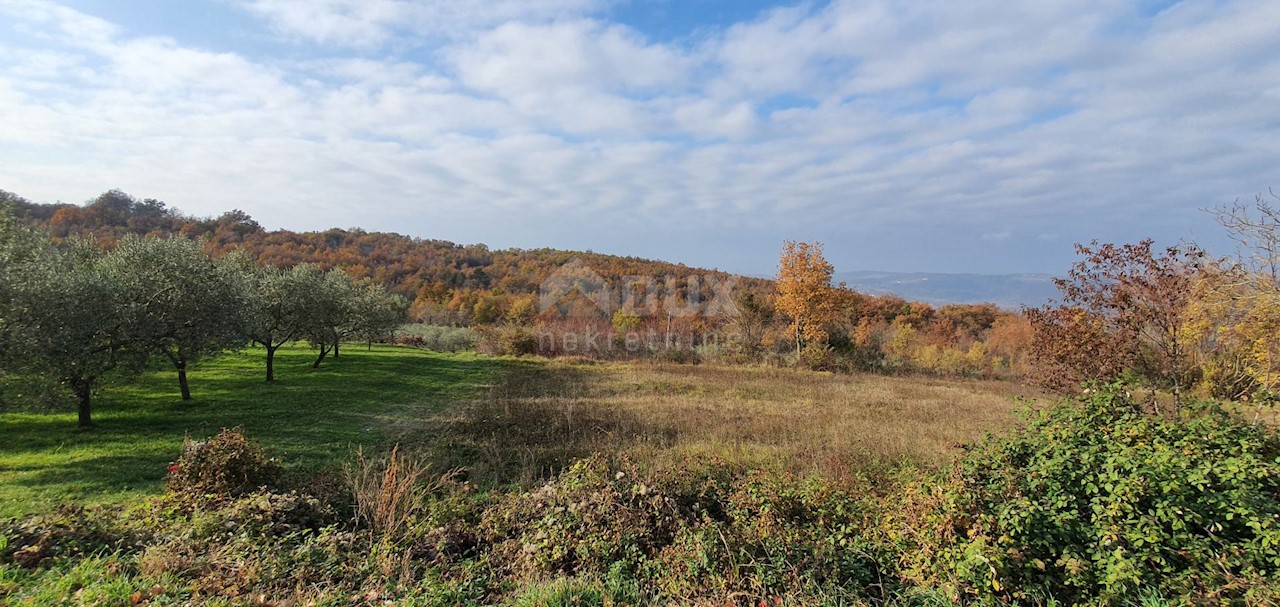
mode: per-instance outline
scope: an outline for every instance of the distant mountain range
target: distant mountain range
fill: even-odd
[[[1037,306],[1057,297],[1058,293],[1052,281],[1052,276],[1047,274],[991,274],[905,273],[870,271],[837,272],[833,277],[835,282],[844,282],[857,291],[874,295],[893,294],[908,300],[927,302],[934,305],[977,303],[992,303],[1007,309],[1017,309],[1022,306]]]

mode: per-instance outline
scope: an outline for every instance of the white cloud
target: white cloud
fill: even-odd
[[[653,96],[677,93],[687,86],[694,61],[686,54],[658,44],[648,44],[632,29],[588,20],[576,20],[545,24],[506,23],[446,52],[461,84],[481,94],[498,96],[510,104],[511,109],[537,125],[573,134],[628,133],[635,135],[664,128],[662,104],[653,102]]]
[[[585,20],[540,25],[508,23],[486,33],[452,53],[455,65],[463,82],[475,88],[511,96],[534,94],[543,90],[570,87],[589,87],[607,90],[635,91],[683,85],[692,63],[680,53],[662,45],[648,44],[632,29]]]
[[[672,115],[678,127],[686,132],[703,137],[725,137],[737,140],[743,140],[758,130],[760,122],[752,105],[748,102],[724,103],[704,98],[697,98],[689,100],[682,100],[675,105]]]
[[[109,22],[48,1],[40,0],[0,0],[0,13],[6,13],[13,19],[12,24],[16,30],[42,38],[56,38],[72,42],[81,46],[91,47],[105,43],[117,34],[118,28]],[[53,27],[55,31],[48,30]]]
[[[708,87],[722,95],[736,95],[756,93],[813,92],[816,85],[819,93],[828,86],[821,81],[819,63],[846,54],[840,43],[845,36],[833,35],[826,19],[808,17],[804,6],[772,10],[758,22],[733,26],[713,46],[717,60],[724,68],[724,78]]]
[[[721,265],[771,258],[781,238],[827,237],[832,255],[911,260],[935,250],[935,270],[982,262],[990,269],[1044,269],[1070,255],[1070,240],[1213,233],[1195,209],[1274,185],[1274,148],[1280,125],[1280,4],[1188,0],[1150,18],[1113,3],[1051,2],[1010,8],[1007,3],[843,2],[768,11],[755,20],[708,31],[695,43],[663,43],[605,17],[592,2],[299,2],[260,0],[247,5],[279,31],[328,45],[306,56],[206,51],[174,37],[139,37],[112,23],[46,2],[0,0],[0,116],[0,187],[38,199],[86,199],[112,186],[163,199],[194,213],[246,208],[268,224],[300,228],[361,225],[448,239],[619,250]],[[949,255],[983,239],[1000,241],[1001,255],[1023,246],[1018,260]],[[436,37],[429,54],[372,51],[415,36]]]
[[[548,19],[583,14],[598,8],[597,0],[238,0],[238,4],[247,10],[264,18],[280,32],[318,42],[360,47],[378,46],[399,32],[419,36],[452,38],[484,27],[511,21]]]

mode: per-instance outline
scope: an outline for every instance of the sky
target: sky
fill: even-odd
[[[0,0],[0,187],[38,202],[84,202],[113,187],[204,217],[242,208],[270,229],[360,228],[504,248],[552,247],[647,257],[758,275],[772,274],[783,239],[822,241],[837,270],[1061,274],[1074,259],[1073,242],[1193,241],[1226,253],[1230,243],[1205,209],[1280,187],[1280,0],[1159,1],[1045,0],[1034,2],[876,0],[791,3],[754,0],[340,0]]]

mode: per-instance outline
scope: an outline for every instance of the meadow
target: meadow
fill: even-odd
[[[172,373],[160,370],[106,386],[98,398],[96,429],[77,431],[72,409],[0,409],[0,517],[36,513],[62,503],[124,503],[161,490],[167,465],[179,455],[184,438],[203,439],[234,426],[299,473],[341,468],[360,447],[378,452],[398,443],[441,470],[462,468],[484,488],[523,486],[550,478],[577,459],[597,453],[625,455],[649,469],[669,465],[691,457],[715,457],[729,465],[845,477],[902,465],[933,467],[957,455],[960,446],[1011,425],[1023,387],[1008,382],[835,374],[775,368],[481,357],[469,352],[445,354],[394,346],[353,346],[318,369],[311,368],[313,350],[296,344],[277,352],[277,381],[262,381],[262,350],[248,349],[204,363],[190,374],[196,400],[181,402]]]
[[[239,427],[276,457],[302,472],[343,465],[358,446],[380,448],[396,439],[392,432],[405,419],[424,419],[482,396],[502,363],[466,353],[443,355],[422,350],[376,345],[369,350],[357,345],[320,368],[312,369],[313,351],[305,346],[290,346],[277,353],[277,380],[269,385],[263,381],[263,354],[260,348],[230,353],[197,367],[190,375],[195,400],[183,403],[172,371],[158,371],[107,385],[97,398],[97,428],[77,431],[73,404],[51,409],[27,407],[0,411],[0,517],[37,512],[68,502],[123,503],[161,490],[168,463],[180,454],[184,438],[204,439],[227,427]]]
[[[787,368],[443,354],[396,345],[351,346],[313,370],[311,349],[293,344],[278,352],[276,383],[263,382],[261,350],[250,349],[205,362],[190,374],[195,401],[182,403],[171,372],[156,371],[105,386],[97,398],[96,428],[79,430],[70,410],[6,405],[0,420],[0,603],[19,605],[516,605],[532,607],[679,605],[889,606],[1275,604],[1280,600],[1280,501],[1280,436],[1271,428],[1204,402],[1175,417],[1154,415],[1122,385],[1112,385],[1060,403],[1010,382],[819,372]],[[6,396],[22,387],[8,378]]]
[[[509,362],[486,396],[455,411],[455,428],[440,445],[459,455],[457,465],[470,467],[478,478],[521,482],[549,478],[573,460],[597,453],[624,456],[644,469],[664,468],[691,459],[712,458],[728,466],[846,479],[904,466],[930,468],[954,459],[963,445],[1013,425],[1019,398],[1035,394],[1011,382],[825,373],[785,368],[677,364],[646,361],[615,363],[579,359],[545,360]]]

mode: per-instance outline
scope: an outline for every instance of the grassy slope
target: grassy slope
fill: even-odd
[[[320,369],[311,369],[312,351],[302,346],[282,349],[277,356],[277,382],[270,386],[263,381],[263,351],[253,350],[227,355],[196,369],[191,375],[194,400],[184,404],[179,397],[173,372],[156,372],[103,390],[95,405],[96,430],[77,431],[74,412],[0,412],[0,517],[38,511],[66,502],[121,502],[159,489],[168,463],[178,455],[184,436],[204,438],[224,427],[243,426],[250,437],[262,443],[270,454],[293,466],[312,468],[345,462],[355,445],[377,445],[400,439],[389,420],[407,417],[420,419],[450,408],[453,403],[477,398],[503,362],[467,354],[443,355],[397,347],[348,347],[339,360],[328,359]]]

